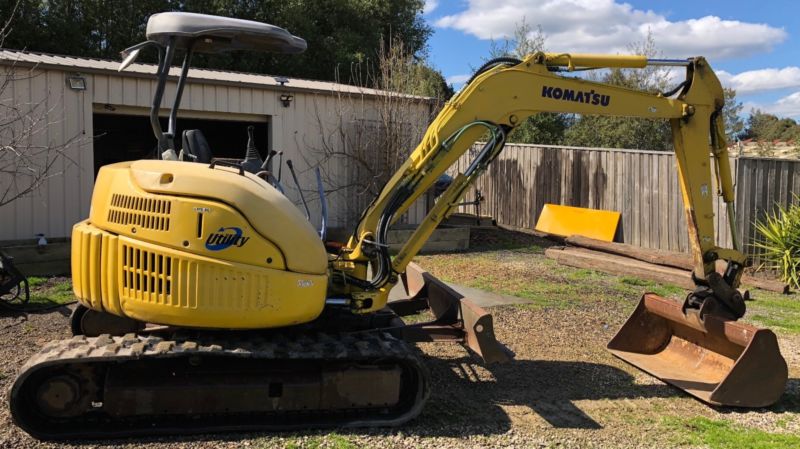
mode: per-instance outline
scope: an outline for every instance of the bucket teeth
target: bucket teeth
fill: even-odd
[[[775,403],[784,391],[788,376],[787,365],[780,352],[775,334],[769,330],[708,314],[701,320],[697,313],[683,311],[680,303],[648,293],[643,296],[632,315],[608,344],[610,352],[621,359],[707,403],[720,406],[765,407]]]

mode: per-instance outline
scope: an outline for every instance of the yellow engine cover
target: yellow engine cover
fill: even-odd
[[[288,326],[313,320],[322,312],[327,288],[327,255],[315,230],[291,202],[260,178],[223,168],[211,169],[201,164],[160,161],[139,161],[109,165],[101,169],[96,182],[89,219],[75,225],[72,237],[72,272],[75,294],[83,304],[90,308],[153,323],[206,328],[262,328]]]

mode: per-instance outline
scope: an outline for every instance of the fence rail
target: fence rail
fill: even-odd
[[[533,229],[544,204],[549,203],[620,211],[622,216],[616,240],[644,247],[687,252],[689,247],[685,216],[673,152],[663,152],[509,144],[474,185],[486,198],[481,210],[506,226]],[[757,260],[760,253],[751,244],[758,238],[753,222],[774,210],[776,204],[787,206],[792,200],[794,192],[800,194],[800,161],[757,158],[731,158],[732,170],[735,175],[738,232],[745,251]],[[731,242],[724,203],[715,197],[715,224],[719,246],[731,247]],[[450,171],[464,171],[470,160],[469,155],[464,155]]]

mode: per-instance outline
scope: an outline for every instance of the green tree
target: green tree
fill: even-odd
[[[765,140],[769,126],[778,118],[775,116],[765,113],[758,109],[756,109],[751,111],[751,112],[747,119],[745,134],[745,138],[759,140]]]
[[[403,40],[393,37],[388,44],[382,40],[376,59],[377,64],[373,65],[368,61],[355,65],[349,76],[360,76],[354,81],[349,83],[365,87],[373,87],[389,91],[434,98],[441,104],[453,95],[453,90],[439,71],[431,67],[425,59],[414,56]],[[365,78],[359,78],[364,74]]]
[[[736,100],[736,91],[732,88],[723,88],[725,99],[723,110],[723,117],[725,124],[726,135],[729,141],[732,142],[739,138],[742,134],[744,132],[745,126],[744,120],[742,119],[741,114],[743,107],[742,103]]]
[[[415,82],[412,89],[405,93],[435,98],[442,102],[448,100],[454,93],[453,87],[447,83],[445,79],[439,71],[429,65],[427,61],[422,60],[413,63],[414,78]]]
[[[164,11],[186,11],[241,18],[274,24],[308,40],[308,50],[300,55],[282,55],[248,52],[236,52],[219,55],[196,55],[194,64],[201,67],[274,74],[334,81],[337,71],[368,70],[377,57],[381,40],[391,37],[402,40],[414,56],[423,59],[426,55],[426,46],[431,30],[422,17],[423,0],[192,0],[20,0],[14,19],[14,27],[5,44],[9,48],[14,48],[79,56],[117,59],[120,50],[144,40],[147,18],[152,14]],[[18,0],[0,0],[0,11],[11,11]],[[142,55],[142,61],[155,62],[156,54],[152,51]]]
[[[756,109],[751,112],[747,120],[747,127],[743,137],[761,141],[773,141],[775,140],[800,142],[800,125],[794,120],[790,118],[780,118],[772,114],[769,114]]]
[[[552,145],[562,143],[565,131],[569,123],[569,116],[565,114],[549,113],[540,113],[529,117],[512,131],[508,137],[509,142]],[[545,51],[546,37],[539,25],[534,31],[523,16],[522,21],[516,24],[512,38],[499,41],[492,40],[490,47],[490,59],[501,57],[513,57],[521,60],[528,55],[540,51]]]
[[[123,1],[99,0],[0,0],[0,11],[12,10],[15,3],[19,3],[13,21],[13,28],[5,43],[6,47],[53,53],[103,58],[118,58],[120,50],[143,40],[147,17],[152,13],[176,9],[178,3],[170,0],[133,0]]]
[[[567,145],[599,147],[622,148],[663,151],[672,149],[671,128],[666,120],[653,120],[641,118],[612,117],[588,115],[578,116],[566,132],[564,140]],[[588,78],[605,83],[652,93],[662,92],[668,89],[669,79],[669,72],[661,67],[650,66],[643,69],[611,69],[601,76],[589,75]],[[629,45],[629,53],[644,55],[651,59],[661,57],[652,36],[649,32],[645,40]]]

